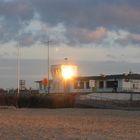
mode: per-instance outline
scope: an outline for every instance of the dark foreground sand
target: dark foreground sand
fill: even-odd
[[[76,108],[72,109],[19,109],[10,108],[6,109],[0,109],[0,140],[20,140],[18,139],[25,140],[140,140],[140,111],[126,111],[102,109],[80,109]]]

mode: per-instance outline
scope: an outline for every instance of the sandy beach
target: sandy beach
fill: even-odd
[[[5,108],[0,108],[0,139],[3,140],[140,140],[140,111],[128,111],[120,110],[98,109],[80,109],[76,108],[56,109],[27,109]]]

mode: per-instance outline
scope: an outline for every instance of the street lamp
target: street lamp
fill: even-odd
[[[50,77],[49,73],[50,69],[50,42],[52,41],[48,40],[47,42],[43,42],[47,44],[47,53],[48,59],[47,57],[48,61],[47,64],[48,72],[47,76],[48,80],[48,84],[47,82],[48,86],[48,95],[50,92],[50,80],[49,82]]]
[[[16,97],[17,95],[16,103],[16,107],[18,107],[18,103],[20,92],[20,46],[18,42],[17,45],[17,90]]]
[[[18,43],[17,47],[18,47],[17,60],[17,93],[19,97],[20,91],[19,81],[20,79],[20,47]]]

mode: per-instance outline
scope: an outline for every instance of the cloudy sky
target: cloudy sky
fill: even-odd
[[[46,41],[50,38],[50,54],[51,64],[63,63],[66,56],[69,60],[69,61],[78,65],[80,75],[98,75],[102,73],[107,74],[125,73],[131,71],[136,73],[140,73],[140,0],[0,0],[0,87],[5,87],[10,88],[16,86],[17,58],[17,46],[20,46],[21,58],[21,78],[26,80],[28,86],[32,86],[35,80],[42,79],[47,72],[47,46]]]

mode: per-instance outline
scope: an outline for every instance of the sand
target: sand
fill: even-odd
[[[0,108],[0,140],[140,140],[140,111],[128,111],[120,110],[98,109],[80,109],[76,108],[60,109],[26,109],[4,108]]]

